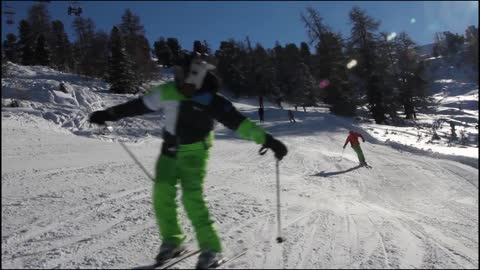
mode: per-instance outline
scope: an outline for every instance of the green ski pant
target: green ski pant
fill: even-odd
[[[183,152],[180,146],[175,158],[162,154],[159,158],[156,165],[156,176],[153,193],[153,199],[154,209],[161,236],[164,243],[170,243],[178,246],[183,242],[185,238],[178,222],[176,200],[176,185],[179,180],[182,190],[182,201],[186,212],[195,230],[200,249],[221,252],[221,243],[209,214],[203,194],[203,183],[206,173],[209,150],[202,143],[202,147],[198,147]]]
[[[352,146],[353,150],[355,151],[360,162],[365,162],[365,158],[361,148],[358,144],[358,146]]]

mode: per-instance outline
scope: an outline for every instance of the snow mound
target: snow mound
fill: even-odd
[[[91,111],[104,107],[100,93],[108,91],[108,84],[98,80],[87,80],[81,76],[60,72],[47,67],[37,66],[30,67],[9,63],[9,73],[8,77],[2,79],[2,110],[7,111],[18,111],[39,116],[71,130],[75,130],[80,129]]]

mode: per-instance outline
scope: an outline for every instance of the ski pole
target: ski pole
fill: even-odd
[[[122,141],[119,141],[119,143],[122,147],[129,155],[142,170],[147,176],[150,180],[154,181],[154,179],[146,169],[138,160],[135,156]],[[118,136],[118,133],[112,129],[111,129],[116,136]]]
[[[277,242],[280,243],[284,242],[285,240],[281,235],[281,227],[280,208],[280,186],[279,167],[279,161],[277,158],[276,163],[276,177],[277,205],[277,225],[278,235],[276,239]],[[269,149],[264,146],[259,150],[259,155],[264,155],[267,151]]]
[[[150,180],[154,181],[154,179],[141,163],[140,163],[134,155],[122,141],[119,141],[120,144],[124,149],[136,163],[143,171],[147,176]]]
[[[276,163],[276,172],[277,200],[277,222],[278,228],[277,226],[278,232],[278,236],[276,239],[276,240],[278,243],[282,243],[284,240],[281,235],[281,227],[280,208],[280,188],[279,169],[279,161],[277,158]]]

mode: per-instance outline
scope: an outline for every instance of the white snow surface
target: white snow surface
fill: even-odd
[[[204,187],[210,210],[223,244],[225,255],[232,255],[244,248],[250,249],[246,255],[229,264],[228,268],[409,268],[478,269],[478,158],[467,155],[428,154],[417,147],[382,142],[371,129],[379,126],[327,114],[322,108],[307,108],[307,112],[295,112],[298,123],[289,123],[286,112],[266,102],[264,128],[288,145],[289,153],[280,164],[282,234],[287,240],[281,244],[277,243],[275,164],[272,154],[258,155],[259,145],[239,138],[220,124],[216,125],[216,140],[213,146]],[[115,134],[102,134],[98,128],[85,124],[88,112],[134,98],[134,95],[112,95],[107,92],[108,84],[42,68],[17,66],[14,77],[2,77],[2,268],[130,268],[152,262],[161,243],[151,204],[152,183],[117,142],[123,140],[151,173],[161,147],[162,112],[134,118],[126,118],[113,125]],[[356,155],[350,147],[342,148],[348,130],[353,128],[363,133],[368,141],[362,147],[367,160],[374,168],[358,167]],[[178,216],[187,237],[186,245],[197,247],[194,233],[182,207]],[[257,121],[255,99],[235,101],[235,106],[247,116]],[[76,90],[72,95],[56,91],[61,80],[69,83]],[[20,99],[22,107],[10,108],[4,106],[11,98]],[[196,261],[192,258],[178,265],[179,268],[193,268]]]

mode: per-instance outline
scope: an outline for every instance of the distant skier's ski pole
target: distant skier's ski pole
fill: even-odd
[[[277,192],[277,214],[278,236],[276,239],[278,243],[282,243],[284,240],[281,235],[281,227],[280,208],[280,189],[279,170],[279,160],[276,160],[276,174]]]
[[[154,181],[154,179],[146,169],[138,160],[135,156],[122,141],[119,141],[120,144],[123,148],[135,162],[152,181]],[[112,129],[108,129],[114,132],[116,136],[118,136],[118,133]]]

